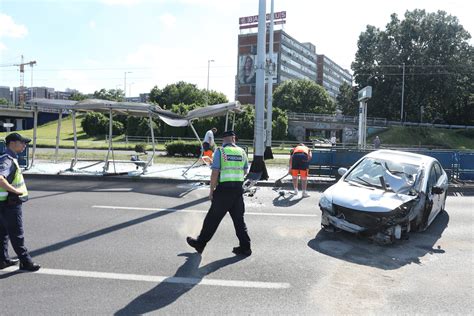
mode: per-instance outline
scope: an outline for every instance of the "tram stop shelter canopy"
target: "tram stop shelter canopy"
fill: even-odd
[[[152,165],[156,150],[152,119],[157,117],[168,125],[175,127],[185,127],[189,126],[202,146],[201,140],[193,125],[193,121],[203,118],[222,116],[226,116],[225,128],[228,128],[229,113],[233,114],[233,126],[235,122],[235,114],[239,113],[243,110],[241,105],[238,101],[206,106],[190,111],[184,116],[163,109],[157,105],[147,103],[121,102],[96,99],[87,99],[79,101],[43,99],[36,98],[26,101],[33,111],[34,124],[33,139],[32,158],[30,166],[34,164],[37,140],[38,112],[58,113],[58,119],[55,152],[55,162],[57,162],[60,141],[61,121],[63,114],[71,114],[73,123],[74,145],[74,156],[69,170],[73,170],[78,160],[77,156],[78,150],[76,120],[76,114],[79,112],[86,112],[91,111],[105,113],[109,114],[109,128],[108,135],[109,145],[105,160],[88,160],[96,162],[93,165],[104,162],[103,174],[108,174],[109,163],[122,162],[133,163],[143,168],[143,173],[145,173],[148,167]],[[112,138],[113,114],[143,117],[148,117],[153,151],[151,157],[146,161],[118,161],[109,159],[110,154],[113,153],[113,142]]]

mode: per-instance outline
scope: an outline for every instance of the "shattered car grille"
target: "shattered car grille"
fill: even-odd
[[[362,211],[344,207],[339,205],[333,204],[336,217],[344,219],[349,222],[357,225],[363,227],[370,229],[377,229],[386,226],[394,225],[404,219],[404,217],[408,214],[408,210],[400,208],[394,210],[389,212],[370,212]]]

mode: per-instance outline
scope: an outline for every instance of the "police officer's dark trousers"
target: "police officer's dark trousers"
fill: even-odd
[[[6,202],[0,202],[0,248],[0,261],[5,261],[8,257],[8,239],[10,239],[13,248],[17,255],[19,260],[24,262],[27,261],[32,261],[24,244],[24,235],[22,215],[22,205],[7,205]]]
[[[201,232],[197,240],[204,245],[211,240],[219,225],[226,213],[229,212],[233,222],[236,234],[239,240],[241,249],[250,249],[250,238],[247,232],[247,228],[244,219],[245,207],[243,197],[243,190],[241,186],[230,188],[218,185],[213,194],[213,198],[211,206],[205,218]]]

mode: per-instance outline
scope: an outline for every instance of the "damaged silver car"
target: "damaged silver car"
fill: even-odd
[[[341,168],[337,171],[342,176],[339,181],[324,192],[319,202],[319,206],[322,212],[321,224],[323,229],[330,231],[342,230],[368,236],[379,243],[386,244],[402,238],[411,231],[421,231],[426,229],[433,221],[438,214],[445,209],[448,184],[448,176],[436,159],[428,156],[400,151],[386,150],[378,150],[368,154],[355,163],[350,169]]]

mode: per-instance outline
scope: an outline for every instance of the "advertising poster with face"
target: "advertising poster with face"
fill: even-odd
[[[256,55],[239,55],[238,71],[239,69],[238,76],[239,84],[255,84],[256,80],[255,64],[257,57]],[[278,68],[275,64],[275,71],[273,81],[273,83],[277,83],[277,70]],[[266,60],[269,60],[270,57],[269,54],[266,54]],[[275,55],[275,63],[278,59],[276,53]],[[269,79],[266,77],[265,82]]]
[[[254,55],[243,55],[239,56],[239,83],[242,84],[254,84],[256,79],[255,66],[255,60],[256,56]]]

